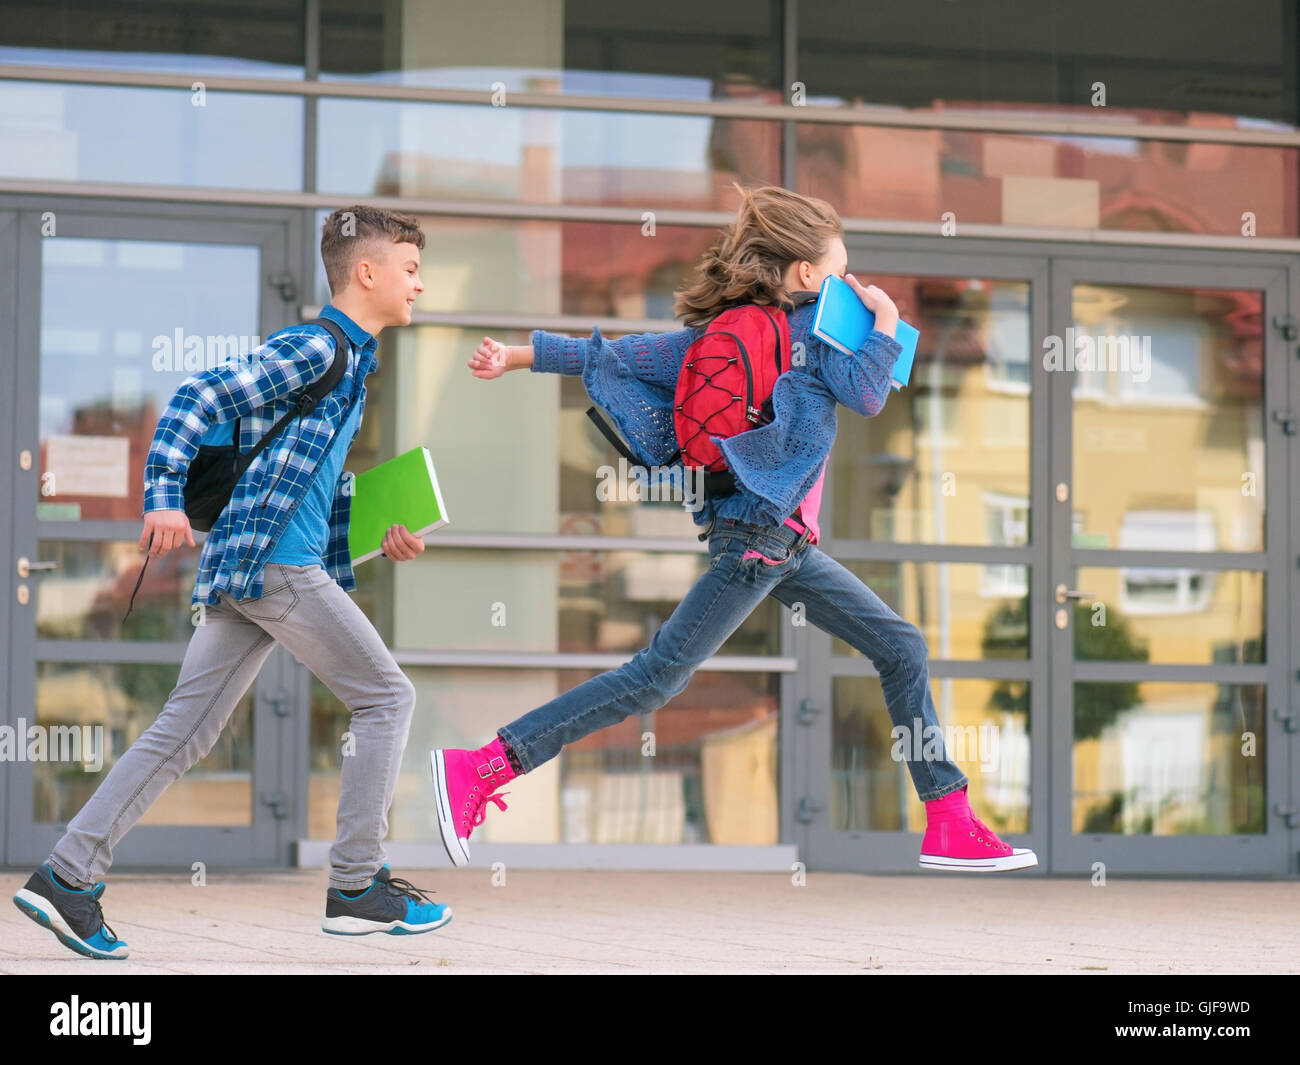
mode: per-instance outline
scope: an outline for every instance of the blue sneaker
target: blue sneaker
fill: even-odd
[[[413,935],[431,931],[446,925],[453,916],[449,906],[432,902],[425,893],[405,880],[391,878],[391,871],[386,864],[376,875],[370,887],[358,897],[348,898],[335,888],[328,889],[326,914],[322,921],[323,932],[336,935],[364,935],[381,932],[393,935]]]
[[[66,889],[54,879],[52,868],[46,863],[34,872],[25,886],[12,899],[20,911],[39,924],[51,930],[61,943],[78,954],[95,959],[120,959],[128,956],[125,942],[120,940],[105,922],[99,900],[105,890],[105,883],[99,883],[87,890]]]

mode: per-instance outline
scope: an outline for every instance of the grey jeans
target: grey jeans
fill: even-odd
[[[209,752],[276,642],[285,647],[348,707],[355,752],[343,757],[335,843],[330,851],[330,886],[351,890],[366,887],[386,860],[382,845],[414,709],[415,691],[363,612],[321,566],[302,567],[269,563],[264,572],[264,595],[238,601],[222,595],[219,605],[209,605],[188,646],[177,684],[158,718],[121,757],[57,843],[47,861],[63,879],[84,889],[103,877],[112,862],[112,849],[169,786]]]

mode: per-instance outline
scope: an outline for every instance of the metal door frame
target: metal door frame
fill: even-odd
[[[1287,595],[1273,591],[1285,588],[1295,568],[1287,565],[1288,505],[1290,439],[1269,412],[1285,406],[1291,372],[1281,335],[1270,323],[1273,316],[1288,313],[1289,273],[1287,267],[1196,262],[1153,251],[1106,263],[1070,256],[1053,256],[1051,270],[1053,320],[1061,337],[1073,322],[1072,295],[1075,283],[1117,284],[1161,288],[1186,287],[1263,291],[1265,482],[1265,550],[1260,553],[1266,588],[1266,662],[1261,665],[1191,665],[1077,662],[1074,656],[1074,626],[1048,628],[1054,706],[1057,710],[1052,736],[1052,795],[1051,870],[1089,877],[1099,861],[1107,872],[1151,874],[1281,875],[1288,871],[1287,830],[1272,809],[1285,800],[1288,754],[1283,724],[1271,710],[1285,701],[1291,645]],[[1073,685],[1078,680],[1131,679],[1265,684],[1267,733],[1264,738],[1266,831],[1258,835],[1172,835],[1075,834],[1072,830]],[[1056,609],[1049,588],[1075,585],[1075,567],[1130,565],[1177,566],[1186,559],[1210,570],[1244,569],[1242,553],[1222,551],[1191,554],[1074,548],[1072,544],[1073,372],[1059,372],[1050,381],[1053,414],[1052,483],[1070,485],[1068,501],[1047,500],[1051,516],[1051,569],[1048,587],[1037,592],[1035,605],[1048,616]]]
[[[1030,543],[1024,550],[904,544],[835,538],[832,519],[835,482],[833,463],[828,465],[822,506],[829,554],[841,560],[990,561],[989,555],[1029,566],[1030,656],[1021,667],[1030,683],[1031,831],[1007,839],[1034,848],[1040,859],[1036,874],[1091,875],[1092,844],[1062,844],[1070,829],[1068,806],[1072,755],[1069,704],[1059,700],[1071,688],[1072,654],[1065,665],[1056,659],[1060,641],[1043,598],[1071,559],[1069,506],[1062,521],[1050,493],[1070,455],[1070,390],[1064,374],[1049,375],[1040,357],[1045,337],[1071,323],[1070,307],[1060,283],[1072,271],[1112,280],[1135,277],[1148,286],[1175,285],[1186,276],[1206,287],[1258,287],[1266,292],[1266,412],[1288,404],[1300,419],[1300,376],[1270,324],[1272,316],[1300,306],[1300,275],[1295,257],[1283,253],[1145,246],[1125,233],[1108,243],[902,237],[847,234],[850,267],[862,279],[873,273],[1020,280],[1031,284]],[[1267,599],[1270,660],[1264,667],[1270,687],[1266,769],[1269,828],[1263,841],[1246,837],[1155,837],[1157,844],[1178,843],[1153,861],[1150,837],[1114,837],[1107,841],[1108,870],[1133,874],[1295,875],[1300,831],[1285,828],[1286,812],[1300,829],[1300,732],[1285,732],[1300,725],[1300,708],[1300,658],[1290,634],[1300,631],[1300,604],[1291,609],[1297,577],[1289,559],[1300,561],[1300,493],[1290,489],[1294,445],[1269,418],[1266,479],[1275,499],[1268,513],[1267,567],[1270,574],[1285,574],[1284,591]],[[918,872],[920,832],[832,831],[827,824],[833,677],[876,674],[868,660],[831,656],[831,637],[810,626],[796,643],[801,669],[787,689],[783,733],[791,742],[783,763],[791,786],[783,791],[783,819],[809,868],[879,873]],[[931,677],[1020,677],[1021,659],[992,662],[931,662]],[[797,811],[803,798],[811,800],[810,820],[801,820]],[[1151,667],[1160,675],[1188,667]]]
[[[66,237],[257,245],[261,248],[260,335],[264,337],[297,319],[299,294],[272,282],[273,275],[293,275],[302,241],[303,212],[284,209],[108,200],[79,197],[57,198],[11,197],[0,203],[7,211],[0,214],[0,247],[4,247],[6,217],[16,222],[16,254],[0,256],[0,308],[7,297],[5,269],[10,262],[23,266],[12,289],[17,311],[14,330],[0,335],[0,355],[10,343],[23,356],[0,361],[0,366],[13,366],[13,385],[0,400],[12,432],[0,440],[1,486],[12,500],[36,498],[40,463],[20,471],[17,456],[24,446],[36,454],[39,447],[38,404],[16,398],[40,395],[41,241]],[[302,835],[306,773],[298,768],[300,739],[293,720],[306,714],[306,690],[301,667],[281,648],[275,648],[254,685],[253,822],[246,826],[137,826],[115,847],[115,869],[171,867],[201,859],[209,868],[290,864],[292,843]],[[0,612],[0,636],[6,635],[10,666],[6,708],[0,722],[34,721],[35,663],[48,660],[163,663],[179,665],[185,645],[119,641],[59,648],[60,641],[37,641],[34,620],[35,588],[27,606],[17,604],[13,559],[22,554],[35,558],[40,538],[98,541],[138,537],[138,525],[115,521],[37,521],[34,507],[14,504],[12,522],[0,522],[0,546],[7,561],[0,587],[9,608]],[[0,765],[7,814],[2,819],[4,864],[25,867],[43,861],[67,824],[34,824],[31,763]],[[41,236],[41,214],[55,211],[56,236]],[[285,804],[268,802],[279,794],[288,798]]]

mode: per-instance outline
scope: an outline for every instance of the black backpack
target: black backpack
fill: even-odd
[[[318,317],[305,324],[322,326],[331,335],[335,344],[334,357],[325,374],[302,390],[292,409],[284,414],[249,452],[241,455],[238,450],[240,432],[239,419],[235,423],[231,445],[201,445],[189,468],[183,490],[184,510],[193,529],[206,532],[210,530],[226,507],[240,478],[256,458],[290,422],[311,412],[319,402],[336,388],[346,370],[350,344],[341,327],[329,319]],[[132,592],[123,624],[128,618],[149,561],[147,556]]]

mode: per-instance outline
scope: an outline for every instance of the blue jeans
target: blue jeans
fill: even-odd
[[[623,666],[588,680],[497,731],[513,750],[526,772],[557,755],[564,745],[629,717],[656,710],[684,690],[696,668],[713,655],[767,595],[790,607],[801,602],[807,621],[845,641],[871,659],[878,671],[890,718],[911,736],[920,718],[923,737],[936,736],[939,725],[929,683],[926,644],[918,628],[898,617],[860,579],[788,527],[761,527],[725,519],[708,529],[710,565],[645,649]],[[932,757],[906,761],[918,795],[925,802],[964,787],[968,780],[942,749],[938,760]],[[910,742],[900,745],[910,756],[915,746]]]

